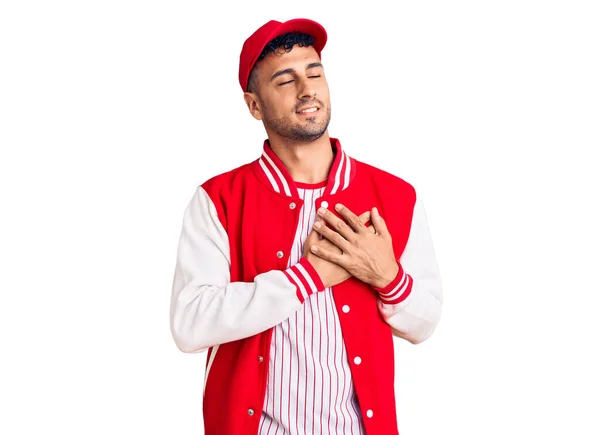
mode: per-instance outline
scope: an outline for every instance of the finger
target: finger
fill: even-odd
[[[344,251],[346,251],[350,246],[349,242],[341,235],[327,227],[327,225],[323,222],[316,222],[313,226],[314,230],[320,234],[325,238]]]
[[[338,233],[345,239],[349,241],[352,241],[355,235],[355,233],[352,228],[347,225],[344,221],[328,210],[322,207],[318,209],[318,216],[320,216],[322,220],[328,224],[332,230]]]
[[[371,212],[369,211],[367,211],[358,216],[361,222],[362,222],[371,233],[375,233],[375,229],[373,225],[365,225],[370,222],[370,218]]]
[[[366,228],[362,222],[361,222],[359,217],[357,216],[350,210],[342,204],[336,204],[335,208],[338,213],[342,216],[349,226],[357,233],[364,232]]]
[[[323,236],[313,229],[312,229],[307,237],[307,238],[304,243],[305,246],[310,246],[315,243],[323,239]],[[323,223],[323,221],[318,215],[314,223],[318,222]]]
[[[314,230],[312,230],[307,237],[304,243],[303,254],[304,256],[306,253],[308,248],[319,241],[320,234],[318,233]]]
[[[380,215],[377,208],[376,207],[372,209],[372,221],[374,228],[375,226],[376,233],[384,237],[389,237],[390,235],[386,224],[384,220]]]
[[[321,239],[316,243],[315,243],[318,247],[327,249],[333,252],[340,254],[344,253],[343,252],[340,248],[331,242],[327,239],[319,235],[319,236],[323,238]]]
[[[359,219],[362,224],[366,224],[370,219],[370,211],[367,211],[358,216]]]
[[[309,244],[315,243],[318,239],[319,241],[319,233],[314,230],[312,230],[307,237],[307,238],[305,241],[305,243],[311,243]]]
[[[315,245],[312,245],[310,249],[313,254],[323,259],[344,267],[347,261],[347,255],[339,254]]]
[[[317,215],[314,223],[324,223],[323,219],[318,215]],[[323,239],[323,236],[321,234],[317,233],[318,235],[317,237],[319,241]],[[312,230],[315,232],[317,232],[314,229]]]

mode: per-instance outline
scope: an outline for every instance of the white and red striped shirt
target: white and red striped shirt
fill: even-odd
[[[364,430],[339,321],[330,287],[323,291],[313,294],[307,298],[301,309],[295,312],[292,316],[275,326],[270,349],[266,396],[259,428],[259,435],[312,434],[364,434]],[[300,198],[304,200],[289,261],[289,266],[296,264],[302,257],[304,243],[310,232],[316,216],[315,202],[325,191],[324,183],[311,185],[296,183]]]

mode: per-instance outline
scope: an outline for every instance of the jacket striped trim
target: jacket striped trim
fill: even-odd
[[[342,190],[346,189],[349,185],[350,181],[351,166],[351,161],[348,155],[340,148],[340,155],[339,160],[336,155],[336,160],[332,169],[329,174],[333,174],[333,185],[330,192],[324,192],[327,194],[332,195],[339,191],[337,190]]]
[[[298,263],[284,271],[283,271],[292,284],[296,285],[298,298],[302,304],[306,298],[313,294],[324,290],[325,287],[315,269],[305,257],[302,257]]]
[[[277,193],[294,198],[298,198],[296,186],[287,169],[273,151],[267,138],[263,145],[263,152],[261,156],[256,162],[257,171],[259,178],[263,182]],[[335,155],[333,163],[328,176],[326,188],[323,194],[324,197],[336,194],[348,188],[355,174],[356,168],[356,164],[352,158],[350,158],[342,148],[338,139],[330,138],[331,145]]]
[[[386,304],[397,304],[405,300],[411,294],[413,283],[413,278],[405,272],[402,266],[398,262],[399,268],[398,273],[394,280],[384,288],[380,288],[374,287],[375,290],[379,292],[380,300]]]

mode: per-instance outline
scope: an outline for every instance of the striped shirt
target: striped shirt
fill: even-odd
[[[341,434],[362,435],[364,431],[338,316],[334,304],[331,287],[308,297],[300,310],[274,328],[271,344],[266,395],[259,428],[259,435],[318,434]],[[314,185],[298,183],[298,194],[304,201],[288,266],[298,263],[302,256],[304,242],[311,230],[316,216],[315,202],[323,193],[326,186],[325,182]]]

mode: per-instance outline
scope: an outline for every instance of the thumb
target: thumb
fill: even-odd
[[[376,207],[372,209],[372,220],[373,226],[374,226],[377,233],[384,237],[389,237],[389,232],[387,228],[387,226],[384,220],[380,215],[377,208]]]

